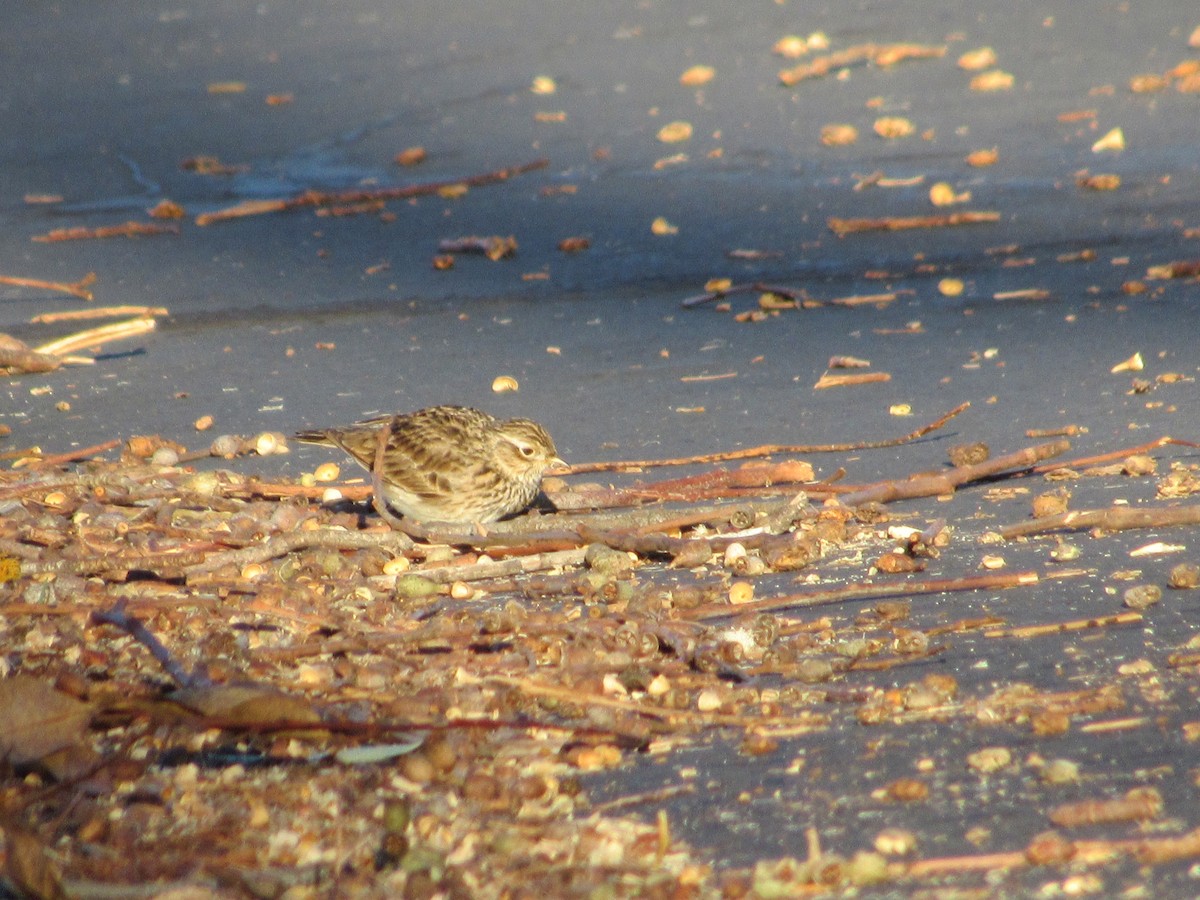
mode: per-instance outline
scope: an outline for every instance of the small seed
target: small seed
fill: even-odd
[[[465,600],[474,596],[474,590],[468,583],[461,581],[454,581],[450,588],[450,594],[453,599],[461,600]]]
[[[214,423],[214,417],[211,415],[204,415],[195,420],[194,425],[195,430],[200,431],[205,431],[211,428]]]
[[[519,385],[516,379],[510,376],[497,376],[492,383],[492,391],[496,393],[515,392],[519,390]]]
[[[315,481],[320,482],[328,482],[335,481],[340,475],[340,467],[337,463],[327,462],[317,467],[313,474]]]

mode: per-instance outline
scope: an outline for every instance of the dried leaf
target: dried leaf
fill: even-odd
[[[0,680],[0,721],[5,725],[0,731],[0,757],[17,766],[33,763],[57,751],[74,746],[81,740],[90,721],[92,711],[90,705],[55,689],[49,683],[29,675],[19,674]]]

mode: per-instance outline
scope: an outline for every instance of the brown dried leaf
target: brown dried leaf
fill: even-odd
[[[6,822],[3,829],[6,853],[4,872],[10,882],[17,888],[20,895],[43,900],[59,900],[68,896],[61,883],[59,872],[41,839],[29,831]]]
[[[5,725],[0,731],[0,757],[15,765],[24,765],[38,761],[52,753],[76,745],[82,738],[90,721],[92,712],[90,705],[55,689],[47,682],[29,675],[18,674],[0,680],[0,721]]]

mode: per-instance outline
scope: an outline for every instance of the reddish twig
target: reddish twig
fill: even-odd
[[[961,404],[934,421],[904,436],[880,441],[868,441],[832,444],[796,445],[764,445],[752,448],[675,458],[585,463],[570,465],[568,475],[602,471],[625,471],[656,467],[698,464],[736,460],[769,455],[807,453],[850,452],[867,449],[883,449],[908,443],[944,426],[948,421],[969,408],[970,402]]]

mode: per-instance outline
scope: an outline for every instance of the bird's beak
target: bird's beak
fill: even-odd
[[[549,460],[549,465],[548,474],[568,474],[570,469],[570,465],[557,456]]]

